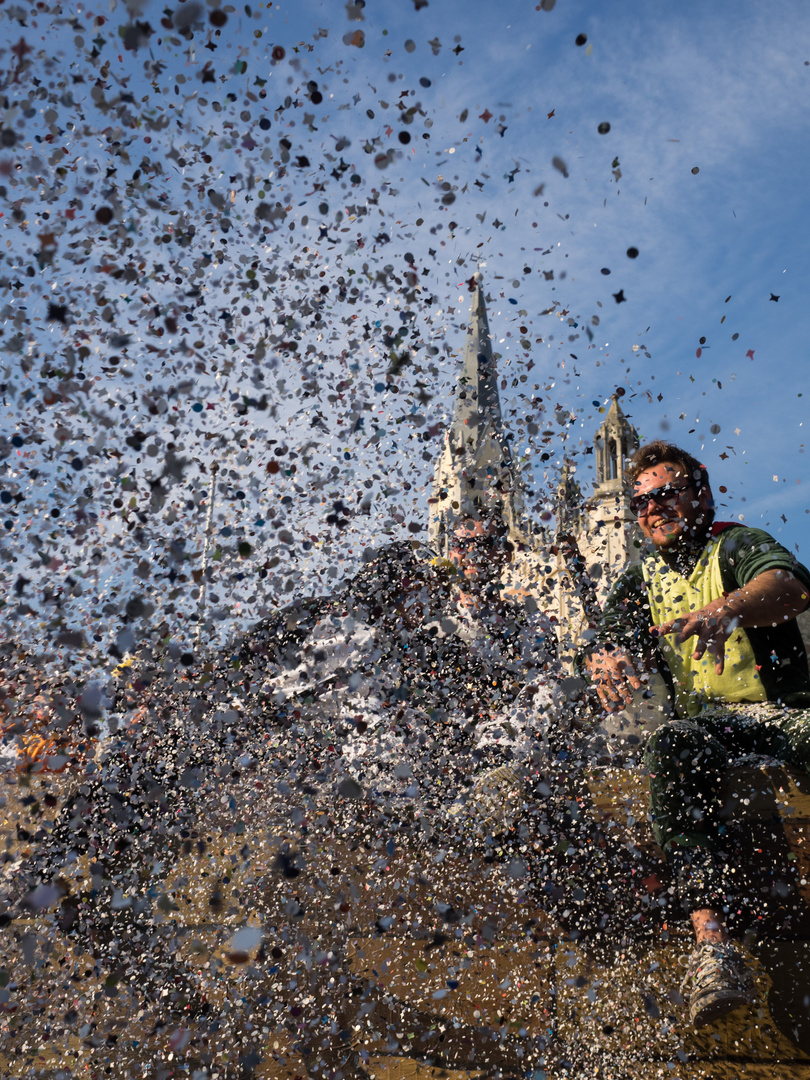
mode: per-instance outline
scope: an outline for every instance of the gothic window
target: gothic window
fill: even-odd
[[[597,483],[601,484],[605,481],[607,472],[604,460],[604,441],[601,435],[597,435],[596,440],[596,461]]]

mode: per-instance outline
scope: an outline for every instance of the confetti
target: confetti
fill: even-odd
[[[599,604],[633,543],[630,520],[610,502],[636,433],[685,428],[728,468],[720,494],[745,489],[749,518],[766,505],[752,467],[773,384],[713,343],[712,364],[675,374],[719,298],[769,286],[745,241],[719,261],[713,223],[726,213],[716,193],[689,187],[680,148],[649,132],[675,132],[744,202],[750,160],[771,160],[772,199],[758,217],[782,246],[777,207],[792,205],[772,123],[801,132],[800,106],[784,102],[785,45],[740,21],[762,61],[754,81],[706,12],[694,39],[718,42],[718,87],[746,113],[748,156],[726,155],[702,105],[705,59],[692,39],[643,14],[630,35],[619,11],[599,28],[616,62],[587,72],[556,35],[563,9],[545,0],[497,26],[476,9],[457,27],[440,5],[414,0],[387,29],[364,0],[338,5],[322,27],[293,6],[90,4],[69,12],[48,1],[0,8],[7,53],[0,124],[2,575],[3,868],[0,883],[0,1009],[7,1057],[25,1074],[335,1075],[417,1067],[516,1075],[639,1073],[650,1045],[675,1062],[686,1023],[666,957],[683,943],[671,869],[633,839],[646,820],[642,800],[625,827],[583,788],[582,773],[607,752],[571,657],[596,625]],[[768,848],[766,934],[778,933],[798,885]],[[785,337],[801,324],[786,286],[763,339],[770,358],[801,354]],[[643,246],[645,273],[610,303],[592,284]],[[793,412],[780,400],[780,448],[765,465],[790,497]],[[593,128],[623,139],[608,175],[592,141]],[[604,455],[617,422],[627,443],[611,474]],[[561,139],[544,146],[536,131],[544,113]],[[713,408],[719,423],[698,414],[703,394],[716,385]],[[656,44],[648,58],[631,53],[637,34]],[[611,123],[584,108],[598,96]],[[701,259],[688,241],[701,220]],[[733,448],[712,439],[734,430]]]

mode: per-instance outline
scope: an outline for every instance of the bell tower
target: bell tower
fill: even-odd
[[[609,495],[622,490],[625,482],[624,472],[627,459],[631,456],[639,444],[638,435],[623,413],[618,402],[618,397],[614,394],[605,420],[595,434],[596,480],[595,496]]]
[[[626,477],[627,462],[639,444],[638,434],[622,411],[617,396],[613,395],[605,419],[595,434],[594,446],[596,469],[596,484],[590,500],[588,530],[590,563],[599,569],[598,598],[603,599],[618,574],[630,563],[638,561],[638,534],[635,518],[630,509]]]

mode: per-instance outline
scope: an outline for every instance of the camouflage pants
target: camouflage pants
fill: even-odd
[[[675,719],[654,730],[645,749],[644,762],[650,778],[650,805],[654,835],[673,867],[681,899],[687,911],[716,906],[724,890],[722,873],[726,860],[721,851],[721,823],[722,795],[727,771],[748,755],[767,755],[810,774],[810,710],[785,708],[775,704],[765,703],[709,709],[692,719]]]

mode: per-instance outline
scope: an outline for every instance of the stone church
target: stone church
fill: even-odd
[[[638,557],[639,536],[625,484],[625,464],[638,444],[638,436],[614,396],[594,439],[596,483],[590,495],[584,495],[574,476],[575,467],[571,461],[564,461],[555,496],[555,521],[548,527],[535,526],[527,520],[525,490],[519,466],[511,451],[509,434],[504,427],[498,391],[498,378],[480,273],[476,275],[452,416],[435,469],[429,519],[429,540],[433,549],[446,556],[449,535],[458,519],[490,511],[501,514],[516,552],[509,570],[510,584],[526,591],[557,621],[564,652],[576,646],[620,572]]]

